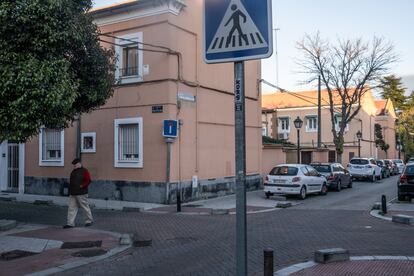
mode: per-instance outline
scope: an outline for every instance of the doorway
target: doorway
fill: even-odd
[[[301,163],[304,164],[310,164],[312,161],[312,152],[310,151],[302,151],[301,154]]]
[[[24,185],[24,144],[15,143],[5,141],[0,146],[1,161],[0,162],[0,187],[1,191],[17,193],[18,192],[24,192],[23,184]]]

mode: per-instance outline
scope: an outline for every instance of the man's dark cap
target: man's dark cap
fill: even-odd
[[[79,158],[75,158],[72,162],[73,165],[78,164],[76,163],[81,163],[81,159]]]

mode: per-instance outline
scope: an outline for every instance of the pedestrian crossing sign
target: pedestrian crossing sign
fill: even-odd
[[[272,55],[272,23],[271,0],[204,0],[204,60],[208,63],[216,63],[240,61],[245,60],[266,58]]]

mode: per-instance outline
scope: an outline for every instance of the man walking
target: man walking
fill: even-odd
[[[79,207],[85,211],[86,215],[85,227],[91,226],[93,222],[92,216],[88,201],[88,187],[91,181],[91,178],[88,170],[82,166],[80,158],[75,158],[72,162],[74,168],[70,175],[69,192],[69,199],[67,220],[67,224],[62,227],[65,228],[71,228],[75,226],[75,220]]]

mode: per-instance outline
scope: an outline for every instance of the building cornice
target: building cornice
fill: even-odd
[[[136,0],[138,1],[127,2],[123,4],[116,5],[105,8],[93,10],[89,13],[94,17],[94,21],[98,26],[102,26],[119,23],[144,17],[168,13],[170,13],[174,15],[178,15],[186,5],[184,0]]]

